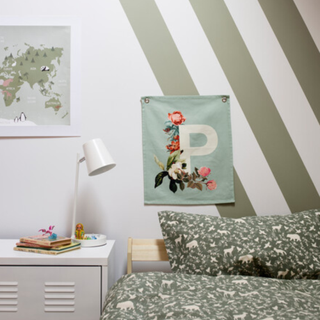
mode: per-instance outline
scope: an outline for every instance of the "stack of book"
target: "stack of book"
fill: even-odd
[[[80,243],[72,242],[71,238],[63,237],[59,237],[55,240],[51,240],[48,236],[44,235],[38,235],[36,236],[32,236],[24,237],[20,238],[20,242],[16,243],[16,247],[14,247],[14,250],[46,254],[51,254],[55,255],[73,250],[80,249]]]

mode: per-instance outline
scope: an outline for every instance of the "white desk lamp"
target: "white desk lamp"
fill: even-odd
[[[84,157],[80,159],[80,155],[77,153],[76,168],[75,188],[74,197],[73,212],[72,227],[72,231],[71,236],[73,241],[80,242],[82,247],[88,247],[104,245],[106,242],[106,236],[99,234],[87,234],[85,235],[91,238],[93,236],[97,239],[87,240],[75,239],[76,214],[78,191],[79,167],[82,162],[86,161],[88,174],[90,176],[94,176],[105,172],[115,167],[116,165],[106,148],[101,139],[94,139],[89,141],[83,145]]]

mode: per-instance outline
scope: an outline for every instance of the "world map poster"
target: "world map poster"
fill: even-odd
[[[12,128],[18,128],[21,136],[24,128],[28,129],[27,136],[39,128],[58,126],[58,128],[70,126],[72,113],[71,102],[71,26],[28,26],[0,25],[0,135],[6,135],[5,130],[13,133]],[[60,135],[56,131],[53,135]]]
[[[141,98],[142,108],[143,153],[144,171],[144,200],[145,204],[188,205],[230,203],[235,202],[233,172],[232,139],[230,113],[230,96],[215,96],[175,96],[145,97]]]

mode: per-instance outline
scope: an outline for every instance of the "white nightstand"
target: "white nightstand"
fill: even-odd
[[[98,247],[82,248],[77,250],[56,255],[51,255],[13,251],[17,240],[0,240],[0,319],[11,320],[23,319],[30,320],[98,320],[101,313],[104,299],[108,289],[114,284],[113,271],[113,252],[114,240],[108,240],[106,245]]]

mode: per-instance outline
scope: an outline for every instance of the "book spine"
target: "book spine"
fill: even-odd
[[[14,247],[15,252],[16,251],[20,251],[36,253],[47,254],[55,255],[59,253],[56,251],[52,251],[48,250],[48,251],[36,249],[28,248],[18,247]]]
[[[20,242],[29,243],[37,244],[42,245],[40,244],[47,245],[51,245],[51,242],[50,241],[42,240],[31,239],[25,238],[20,238]]]
[[[15,244],[17,245],[15,246],[24,247],[29,247],[38,248],[42,248],[49,249],[56,248],[59,246],[52,246],[42,245],[31,243],[19,242]]]
[[[39,244],[37,245],[47,246],[51,246],[51,247],[55,246],[59,246],[69,244],[72,242],[70,238],[68,239],[64,239],[52,241],[46,240],[42,240],[26,238],[21,237],[19,241],[22,243]]]

